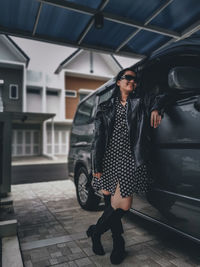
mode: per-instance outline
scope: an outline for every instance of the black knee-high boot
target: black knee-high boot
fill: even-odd
[[[105,208],[110,205],[111,205],[111,195],[107,195],[103,194],[105,204]],[[116,220],[115,223],[115,225],[120,232],[122,233],[124,232],[123,227],[121,220]],[[109,227],[108,230],[110,229],[110,226],[107,227]],[[117,213],[119,212],[118,210]]]
[[[88,237],[91,237],[92,241],[92,244],[93,252],[98,255],[104,255],[105,253],[103,247],[101,243],[101,235],[105,232],[110,229],[111,223],[113,219],[112,218],[114,217],[115,211],[111,205],[108,205],[101,216],[98,220],[96,224],[97,225],[91,225],[86,232]]]
[[[121,219],[127,211],[124,210],[120,208],[119,208],[115,210],[115,215],[112,222],[110,227],[111,229],[113,241],[113,249],[110,256],[110,260],[112,264],[120,264],[123,260],[125,256],[125,242],[123,236],[122,238],[122,233],[124,233],[122,225]]]
[[[111,195],[112,194],[108,195],[103,194],[105,206],[105,208],[109,205],[111,204]]]

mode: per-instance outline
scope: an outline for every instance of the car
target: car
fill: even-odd
[[[200,40],[193,37],[175,43],[165,47],[153,53],[131,67],[138,73],[142,87],[155,95],[166,92],[170,93],[173,99],[166,109],[163,117],[161,123],[158,128],[152,128],[152,143],[154,149],[152,159],[152,171],[155,181],[150,191],[146,193],[134,194],[134,200],[130,211],[142,217],[171,229],[195,241],[200,242],[200,128]],[[77,198],[82,208],[89,210],[97,209],[102,197],[101,192],[94,192],[91,184],[92,178],[91,153],[91,147],[94,134],[94,118],[96,109],[98,104],[108,99],[114,89],[114,79],[112,79],[86,97],[79,104],[73,122],[70,138],[70,149],[68,159],[69,176],[73,179],[76,186]]]

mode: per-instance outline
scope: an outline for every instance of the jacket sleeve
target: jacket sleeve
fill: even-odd
[[[165,93],[154,95],[156,94],[150,93],[145,94],[145,98],[144,100],[146,108],[147,114],[149,117],[153,110],[158,110],[159,113],[163,118],[165,110],[167,106],[168,106],[173,102],[174,98],[173,99],[173,94],[169,92],[163,92]]]
[[[102,162],[104,154],[105,148],[105,129],[103,120],[103,116],[102,111],[100,106],[98,106],[97,109],[94,121],[95,128],[94,131],[94,136],[92,144],[92,153],[91,157],[92,161],[92,170],[94,173],[101,172],[102,172]]]

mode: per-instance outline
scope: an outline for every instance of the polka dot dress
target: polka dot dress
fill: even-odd
[[[92,184],[93,188],[97,191],[103,189],[109,191],[113,195],[114,195],[118,181],[119,181],[121,197],[125,197],[130,196],[134,193],[144,192],[148,191],[150,183],[153,181],[148,174],[146,165],[144,164],[135,169],[135,164],[133,156],[131,152],[128,130],[126,119],[127,101],[125,106],[122,105],[118,97],[115,98],[116,113],[114,126],[113,133],[111,137],[110,141],[106,149],[103,160],[103,173],[100,179],[93,177]]]

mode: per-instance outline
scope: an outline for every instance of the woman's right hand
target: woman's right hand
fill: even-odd
[[[100,179],[100,178],[102,174],[103,173],[97,172],[99,173],[93,173],[93,176],[99,179]]]

